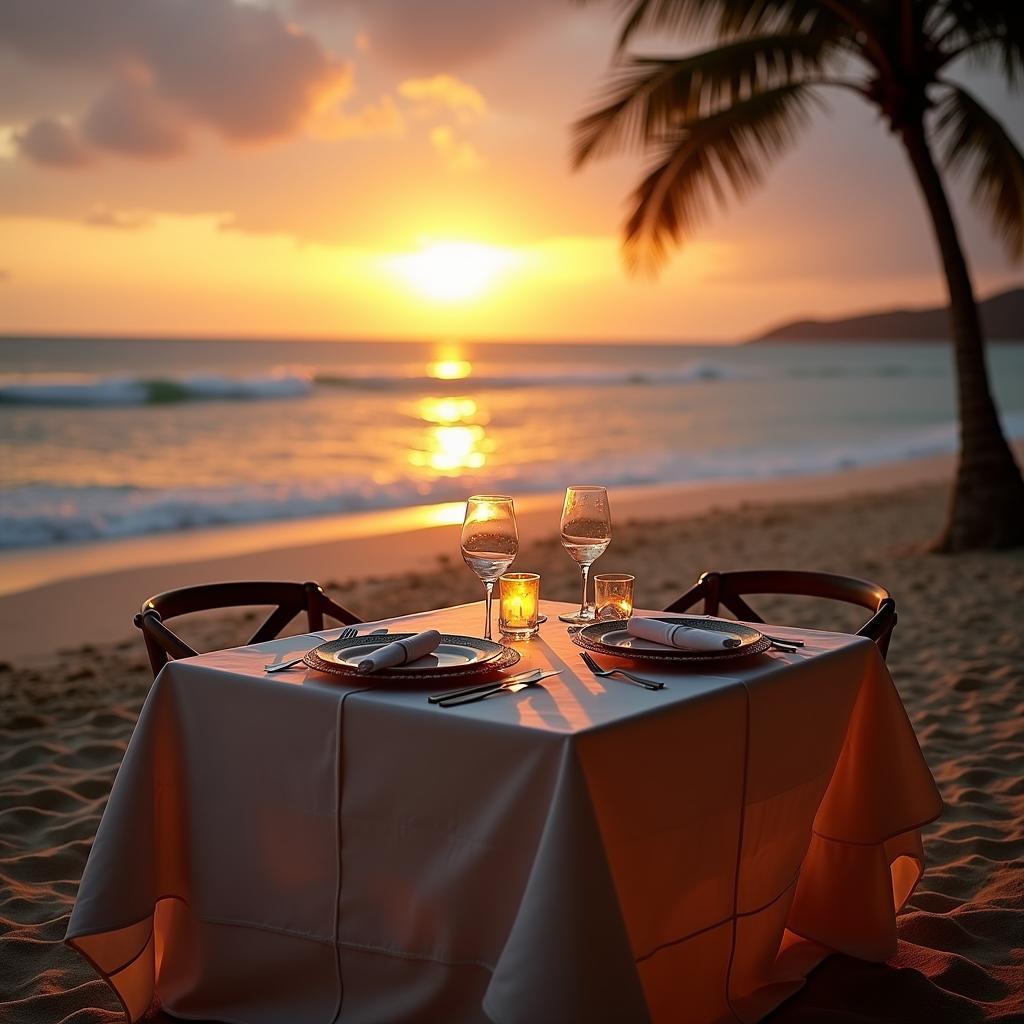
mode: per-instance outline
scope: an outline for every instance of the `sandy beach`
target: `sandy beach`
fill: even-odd
[[[894,591],[900,619],[889,656],[890,667],[946,804],[944,815],[926,830],[927,873],[900,920],[899,956],[886,966],[835,956],[814,972],[805,988],[769,1019],[780,1022],[1024,1021],[1024,724],[1024,638],[1019,630],[1024,600],[1024,552],[941,557],[925,554],[922,545],[938,531],[945,509],[947,460],[935,461],[814,481],[795,488],[789,483],[625,497],[617,503],[614,541],[598,570],[634,572],[638,578],[637,604],[662,608],[707,568],[778,566],[830,570],[876,579]],[[0,599],[3,645],[0,692],[0,1019],[9,1024],[96,1024],[122,1017],[109,991],[62,941],[78,882],[107,794],[151,680],[141,641],[128,625],[131,612],[148,593],[189,581],[254,575],[319,578],[337,599],[368,619],[477,599],[480,585],[462,565],[451,526],[385,537],[340,539],[83,577]],[[522,515],[524,546],[515,568],[540,570],[545,597],[571,599],[577,595],[577,569],[560,548],[549,504],[540,500]],[[768,621],[853,630],[857,613],[816,614],[798,599],[756,604]],[[230,615],[195,626],[188,635],[200,646],[227,646],[244,640],[248,620]],[[61,650],[46,650],[55,635]]]

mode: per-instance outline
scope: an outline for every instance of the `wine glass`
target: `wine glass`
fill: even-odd
[[[485,609],[486,619],[484,637],[491,640],[491,609],[494,584],[512,563],[518,552],[518,535],[512,497],[499,495],[475,495],[468,499],[462,531],[461,547],[464,560],[485,586]]]
[[[587,603],[588,576],[590,567],[609,546],[611,538],[611,521],[607,490],[604,486],[576,485],[567,488],[561,519],[561,542],[572,558],[580,564],[582,579],[582,596],[579,612],[559,615],[561,621],[578,625],[593,622],[595,618],[595,609]]]

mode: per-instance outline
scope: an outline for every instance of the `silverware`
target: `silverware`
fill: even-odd
[[[487,682],[472,684],[441,693],[426,697],[429,703],[438,703],[443,700],[494,688],[499,684],[492,679]],[[538,669],[521,672],[505,678],[502,682],[510,683],[515,682],[534,676],[543,671]]]
[[[780,648],[798,648],[804,646],[804,641],[798,640],[790,640],[773,636],[762,632],[762,636]],[[706,615],[692,617],[710,619],[721,622],[729,623],[732,620],[722,619],[716,616]],[[757,629],[757,624],[753,623],[753,628]]]
[[[779,648],[786,648],[797,649],[805,646],[804,642],[799,640],[790,640],[776,637],[761,633],[767,639],[775,646]]]
[[[799,648],[804,646],[804,641],[798,640],[790,640],[773,636],[762,632],[761,635],[768,640],[779,649],[786,649]],[[687,617],[707,619],[728,624],[731,620],[721,618],[717,616],[709,615],[692,615]],[[753,623],[753,628],[757,629],[757,624]]]
[[[603,669],[596,662],[587,652],[581,652],[580,656],[595,676],[608,677],[621,676],[633,683],[651,690],[660,690],[666,686],[663,682],[647,679],[629,672],[621,668]]]
[[[559,670],[551,670],[546,672],[536,671],[526,676],[503,681],[500,685],[491,684],[488,688],[449,697],[436,701],[439,707],[453,707],[478,701],[502,692],[516,693],[525,688],[537,685],[542,680],[559,674]]]
[[[269,663],[264,666],[265,673],[274,673],[288,669],[303,663],[305,655],[295,659],[279,663]],[[341,640],[350,639],[358,635],[358,630],[354,627],[347,627],[334,639]],[[373,630],[368,635],[377,635],[387,633],[387,627]],[[329,639],[317,633],[307,634],[316,637],[327,643]]]

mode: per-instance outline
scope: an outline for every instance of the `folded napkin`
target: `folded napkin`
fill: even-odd
[[[357,665],[357,671],[362,674],[372,673],[381,669],[403,665],[423,657],[433,652],[438,646],[441,640],[441,634],[436,630],[431,629],[407,638],[398,640],[381,647],[371,653]]]
[[[743,640],[735,634],[706,629],[679,623],[665,622],[654,619],[633,616],[628,620],[627,631],[630,635],[668,646],[697,651],[711,651],[738,647]]]

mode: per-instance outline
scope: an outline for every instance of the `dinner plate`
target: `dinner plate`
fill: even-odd
[[[326,642],[306,654],[304,661],[311,668],[334,675],[371,679],[433,682],[439,679],[481,675],[506,669],[520,661],[520,654],[512,648],[481,638],[445,634],[434,652],[412,662],[366,674],[359,674],[356,667],[369,653],[397,640],[411,638],[415,633],[393,633],[384,635],[367,635]]]
[[[753,627],[738,622],[714,620],[702,617],[670,616],[653,618],[659,621],[730,633],[740,637],[740,646],[710,651],[697,651],[671,647],[629,634],[626,628],[628,620],[607,620],[589,625],[570,635],[574,643],[593,652],[635,660],[692,663],[707,663],[759,654],[771,649],[771,641]]]

